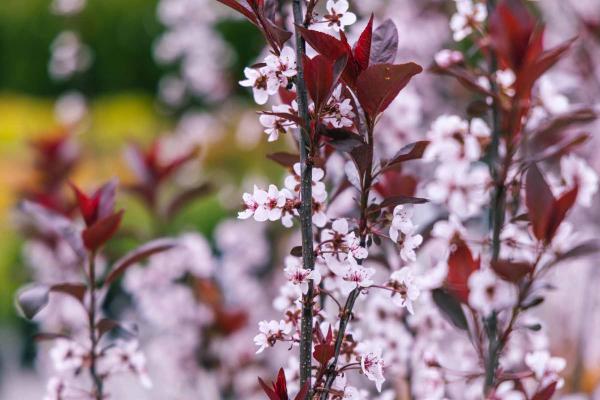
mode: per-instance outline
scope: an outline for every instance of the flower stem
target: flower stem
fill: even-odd
[[[96,332],[96,276],[95,263],[96,253],[92,251],[89,256],[89,280],[90,302],[90,307],[88,311],[88,319],[91,345],[90,352],[90,375],[92,379],[94,387],[94,395],[96,400],[103,400],[103,382],[97,371],[96,354],[98,339]]]
[[[312,219],[312,147],[310,136],[311,127],[309,116],[307,92],[302,61],[305,54],[305,42],[297,28],[295,32],[297,68],[297,98],[299,114],[304,124],[301,128],[299,138],[301,173],[301,200],[300,213],[302,244],[302,256],[305,269],[314,270],[313,232]],[[301,322],[300,343],[300,386],[308,385],[311,389],[312,356],[313,306],[314,286],[311,279],[307,293],[303,296]],[[302,25],[305,18],[303,14],[301,0],[293,0],[293,16],[295,25]],[[306,399],[310,399],[312,395],[312,388],[307,395]]]

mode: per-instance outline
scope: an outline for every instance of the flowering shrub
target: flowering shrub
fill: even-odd
[[[263,36],[267,47],[255,64],[245,67],[239,84],[261,108],[257,119],[271,146],[287,140],[296,144],[293,150],[268,153],[267,158],[284,169],[286,175],[274,183],[252,182],[243,194],[237,220],[221,221],[212,237],[195,232],[177,232],[172,239],[154,239],[168,232],[166,226],[188,205],[217,187],[201,178],[186,186],[177,177],[191,167],[200,151],[196,143],[169,147],[169,137],[160,137],[147,147],[130,144],[125,154],[134,179],[123,188],[146,209],[153,227],[139,236],[119,229],[123,211],[115,212],[116,180],[89,194],[72,185],[75,204],[61,191],[80,156],[70,134],[37,145],[41,192],[25,193],[22,209],[27,226],[29,258],[37,283],[17,294],[18,305],[25,317],[38,319],[42,332],[36,338],[55,341],[48,354],[58,374],[48,382],[48,399],[107,398],[106,384],[119,372],[132,372],[149,387],[151,363],[165,388],[153,388],[160,398],[320,399],[428,399],[549,400],[563,389],[566,360],[551,353],[551,332],[537,314],[553,287],[550,276],[567,263],[600,250],[600,243],[574,225],[573,212],[593,205],[599,178],[579,150],[591,135],[576,126],[596,119],[595,109],[573,104],[559,90],[549,73],[575,45],[575,38],[549,46],[544,25],[525,0],[455,0],[449,25],[455,45],[426,57],[405,43],[411,23],[403,23],[397,3],[322,1],[219,0],[221,7],[198,2],[161,0],[158,13],[168,28],[154,50],[165,63],[182,59],[183,82],[173,76],[160,93],[175,105],[187,89],[217,101],[230,90],[222,73],[226,49],[221,40],[210,40],[216,15],[228,9],[249,21]],[[119,235],[147,242],[118,260],[102,251],[108,240]],[[136,320],[142,333],[105,315],[114,291],[130,300],[123,315]],[[436,86],[457,88],[451,111],[422,94],[433,79]],[[371,10],[389,12],[391,19],[377,20]],[[206,40],[193,42],[183,39],[197,36]]]

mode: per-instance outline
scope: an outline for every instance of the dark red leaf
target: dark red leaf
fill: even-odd
[[[371,66],[360,74],[356,82],[357,96],[362,107],[369,116],[373,121],[380,113],[384,111],[400,92],[408,83],[412,77],[422,71],[422,67],[414,63],[407,63],[398,65],[388,64],[379,64]]]
[[[274,387],[279,395],[280,399],[288,400],[287,387],[285,374],[283,368],[280,368]]]
[[[384,197],[404,196],[411,197],[415,195],[417,184],[416,179],[410,175],[404,174],[398,164],[395,168],[386,169],[375,184],[374,187],[377,192]]]
[[[313,353],[313,357],[322,365],[327,365],[330,359],[332,359],[335,354],[334,344],[324,343],[315,345]]]
[[[395,61],[398,49],[398,32],[395,23],[390,19],[386,19],[384,23],[377,27],[373,33],[372,44],[371,43],[370,65],[392,63]]]
[[[84,303],[84,297],[87,290],[86,285],[79,283],[64,283],[60,284],[56,284],[50,287],[50,291],[56,293],[62,293],[71,296],[77,300],[82,304]]]
[[[567,213],[573,206],[577,198],[578,191],[578,187],[576,186],[569,190],[564,193],[555,201],[549,221],[547,235],[546,237],[547,241],[551,241],[555,234],[558,228],[564,219]]]
[[[554,394],[556,390],[557,382],[554,382],[535,393],[531,399],[532,400],[550,400]]]
[[[142,245],[128,253],[112,265],[112,270],[107,277],[105,283],[109,285],[116,280],[119,276],[123,274],[127,268],[136,263],[141,261],[150,256],[170,249],[178,245],[178,241],[171,239],[166,239],[156,239]]]
[[[98,210],[100,198],[96,195],[92,196],[88,196],[82,191],[73,183],[69,183],[69,184],[76,196],[77,203],[81,214],[87,226],[91,226],[98,218]]]
[[[261,387],[267,395],[270,400],[281,400],[277,393],[272,389],[266,385],[264,381],[259,377],[258,380]]]
[[[354,148],[350,153],[351,158],[355,164],[359,173],[359,177],[363,177],[369,166],[369,162],[372,158],[372,151],[369,145],[365,143],[365,144]]]
[[[68,335],[59,333],[53,333],[41,332],[34,335],[33,338],[36,342],[47,341],[49,341],[59,339],[71,339]]]
[[[319,133],[324,136],[330,139],[327,143],[339,151],[346,152],[351,152],[355,148],[364,144],[364,140],[361,136],[349,130],[342,128],[328,128],[321,125],[319,128]]]
[[[535,27],[535,19],[530,13],[522,0],[501,0],[496,6],[490,18],[489,27],[492,45],[500,57],[502,62],[510,67],[514,71],[520,70],[521,63],[525,61],[530,43]]]
[[[221,3],[231,8],[240,13],[250,20],[253,24],[257,25],[257,21],[256,17],[251,9],[240,3],[236,0],[216,0]]]
[[[550,223],[550,219],[555,200],[550,188],[536,165],[532,164],[529,168],[526,177],[526,197],[525,201],[529,217],[533,227],[533,233],[537,239],[543,241],[547,239],[548,227]]]
[[[311,59],[304,55],[303,61],[305,78],[307,89],[311,98],[315,104],[315,109],[318,114],[322,108],[326,103],[330,96],[333,89],[333,63],[326,56],[318,55]]]
[[[297,28],[300,32],[308,44],[312,47],[320,54],[326,56],[331,60],[336,60],[345,55],[349,55],[349,50],[342,41],[332,36],[322,32],[311,30],[298,26]]]
[[[533,265],[529,263],[525,262],[516,262],[508,260],[498,260],[490,264],[498,276],[505,280],[513,283],[517,283],[528,274],[532,271]]]
[[[294,164],[300,162],[300,157],[298,154],[294,154],[285,152],[278,152],[272,153],[267,155],[266,157],[271,160],[287,168],[292,168]]]
[[[368,68],[370,59],[371,51],[371,47],[373,32],[373,23],[374,15],[372,14],[370,19],[367,25],[361,34],[359,38],[354,47],[353,56],[354,54],[354,59],[361,70],[365,70]]]
[[[381,208],[390,207],[394,207],[398,205],[405,204],[423,204],[428,202],[428,200],[423,198],[404,196],[391,196],[393,197],[388,197],[384,199],[380,205]]]
[[[422,158],[425,150],[431,141],[418,141],[407,145],[401,148],[389,161],[385,167],[389,167],[406,161],[418,159]]]
[[[84,244],[89,250],[96,250],[106,243],[116,232],[121,222],[123,216],[124,210],[121,210],[109,216],[99,220],[93,225],[83,231],[82,236]]]
[[[448,272],[446,282],[448,290],[452,294],[463,303],[468,303],[469,292],[468,283],[468,279],[473,272],[479,269],[480,265],[480,259],[475,259],[468,245],[461,239],[456,239],[453,243],[453,247],[448,259]]]
[[[294,400],[305,400],[307,397],[309,390],[310,386],[308,380],[303,386],[297,395]]]

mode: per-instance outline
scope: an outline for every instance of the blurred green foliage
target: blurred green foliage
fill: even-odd
[[[165,67],[158,66],[153,59],[152,51],[155,40],[164,29],[156,17],[157,0],[89,0],[86,7],[80,15],[69,17],[56,16],[50,13],[50,0],[2,0],[0,10],[0,91],[9,91],[41,96],[55,96],[67,89],[77,89],[89,96],[134,90],[154,93],[159,79],[165,73]],[[83,41],[92,49],[94,56],[91,69],[80,76],[65,82],[54,82],[48,75],[48,63],[51,43],[58,33],[68,28],[79,33]],[[239,78],[244,66],[252,63],[263,46],[263,41],[258,31],[248,23],[240,20],[221,21],[216,28],[233,48],[235,56],[231,70],[233,79]]]
[[[63,17],[54,15],[49,11],[50,0],[3,0],[0,9],[0,54],[3,60],[0,64],[0,89],[27,93],[37,95],[55,95],[61,92],[66,84],[54,83],[48,76],[47,66],[50,53],[50,45],[57,33],[64,29],[72,29],[80,32],[83,40],[94,50],[94,63],[85,76],[74,82],[69,82],[69,88],[76,87],[89,95],[135,89],[154,90],[161,71],[153,61],[151,51],[154,39],[162,29],[155,16],[156,0],[91,0],[81,15],[74,17]]]

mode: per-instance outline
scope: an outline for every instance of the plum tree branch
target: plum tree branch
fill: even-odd
[[[305,125],[300,128],[299,140],[301,171],[301,200],[300,213],[302,244],[302,256],[304,268],[314,270],[313,228],[312,223],[312,157],[313,153],[310,133],[311,129],[308,106],[308,98],[302,61],[305,54],[305,41],[296,27],[295,32],[297,68],[297,78],[296,83],[298,108],[300,117]],[[314,286],[311,279],[307,293],[303,296],[301,321],[300,346],[300,386],[307,384],[311,388],[312,358],[313,303],[314,293]],[[305,20],[300,0],[293,0],[293,16],[296,26],[303,25]],[[309,390],[306,399],[311,398],[313,390]]]

